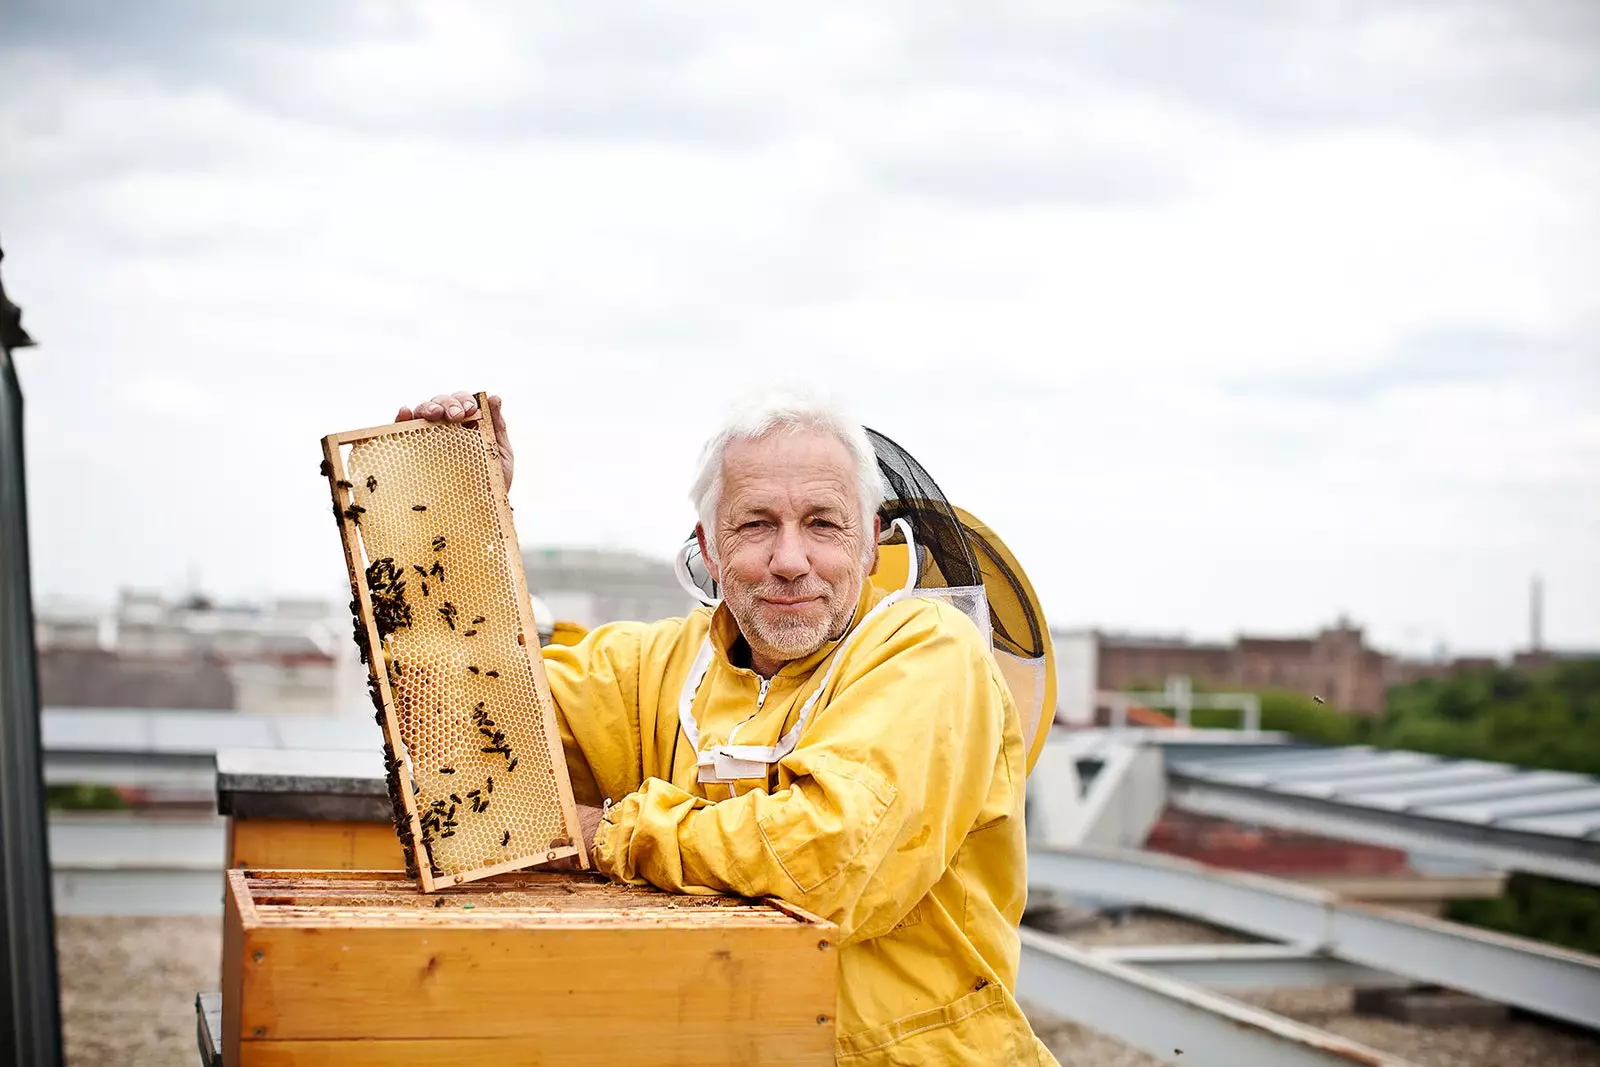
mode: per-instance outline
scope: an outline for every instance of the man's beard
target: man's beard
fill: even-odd
[[[860,577],[854,584],[855,595],[843,596],[850,589],[835,589],[820,581],[781,586],[769,583],[743,589],[724,587],[725,600],[747,642],[760,655],[785,662],[801,659],[815,652],[828,642],[842,635],[853,617],[860,588]],[[797,599],[822,596],[821,606],[825,611],[798,614],[779,611],[763,602],[764,598]]]

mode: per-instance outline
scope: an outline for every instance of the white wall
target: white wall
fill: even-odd
[[[1058,695],[1057,700],[1059,720],[1072,725],[1093,725],[1097,680],[1098,639],[1093,631],[1052,631],[1056,659]]]

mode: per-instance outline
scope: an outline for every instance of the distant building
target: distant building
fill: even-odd
[[[1401,659],[1367,646],[1362,629],[1342,621],[1309,637],[1239,637],[1230,643],[1194,643],[1180,637],[1139,636],[1086,630],[1054,632],[1060,691],[1058,714],[1063,722],[1087,726],[1103,716],[1106,692],[1160,689],[1169,677],[1186,676],[1198,685],[1213,689],[1261,690],[1280,689],[1321,697],[1331,708],[1370,716],[1383,712],[1389,686],[1504,666],[1493,657],[1463,657],[1430,661]],[[1563,658],[1581,658],[1586,654],[1541,652],[1516,654],[1511,664],[1516,669],[1529,669]]]
[[[200,595],[174,601],[152,593],[124,590],[112,607],[60,601],[42,601],[35,612],[42,703],[47,706],[209,708],[259,714],[331,715],[358,710],[364,701],[364,670],[358,663],[347,617],[331,602],[285,598],[265,605],[213,603]]]
[[[1273,638],[1241,636],[1231,644],[1193,644],[1180,640],[1099,635],[1097,661],[1098,689],[1125,690],[1160,686],[1168,676],[1185,675],[1200,685],[1248,690],[1285,689],[1319,696],[1336,708],[1371,715],[1383,711],[1387,685],[1386,667],[1389,657],[1365,645],[1363,631],[1343,621],[1310,637]]]
[[[649,622],[684,615],[696,605],[679,584],[669,561],[630,552],[577,548],[542,548],[524,550],[524,564],[529,592],[543,600],[557,620],[577,622],[589,628],[607,622],[625,620]]]

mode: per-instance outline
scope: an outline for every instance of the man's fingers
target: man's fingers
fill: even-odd
[[[502,412],[502,401],[499,396],[491,395],[488,399],[493,428],[498,439],[509,448],[506,432],[506,424]]]
[[[401,407],[395,421],[407,421],[411,419],[423,419],[433,422],[461,422],[477,417],[479,413],[475,395],[469,392],[438,394],[411,407]]]

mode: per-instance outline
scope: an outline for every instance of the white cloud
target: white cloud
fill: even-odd
[[[682,494],[699,435],[725,397],[753,378],[805,376],[861,390],[863,415],[922,457],[948,489],[1013,541],[1061,621],[1197,631],[1309,627],[1346,609],[1386,640],[1503,648],[1521,638],[1526,575],[1547,573],[1553,638],[1600,644],[1599,406],[1600,208],[1593,200],[1595,61],[1566,40],[1555,4],[1513,20],[1486,7],[1379,5],[1339,16],[1258,7],[999,5],[989,8],[642,8],[625,19],[593,7],[371,7],[336,25],[315,8],[258,18],[153,11],[143,25],[51,24],[0,55],[21,76],[0,106],[0,179],[13,191],[6,278],[42,348],[22,355],[30,397],[77,397],[29,430],[39,588],[94,595],[149,574],[180,578],[194,561],[223,589],[338,588],[340,566],[312,470],[320,434],[376,420],[436,389],[486,386],[504,393],[525,462],[516,493],[523,542],[595,541],[666,552],[692,521]],[[204,432],[207,489],[191,492],[176,472]],[[68,520],[79,491],[118,521],[88,528]]]

